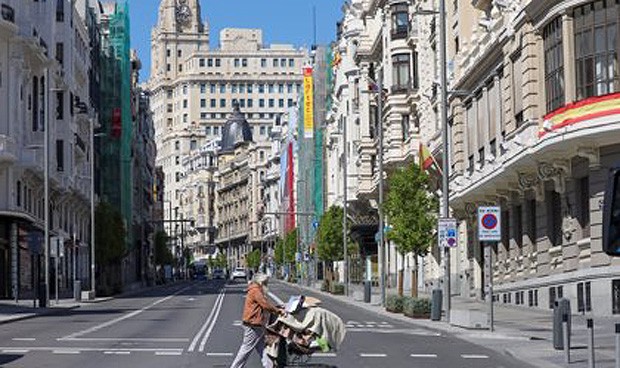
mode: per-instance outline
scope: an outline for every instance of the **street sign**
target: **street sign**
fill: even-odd
[[[446,247],[457,247],[457,223],[456,219],[450,218],[440,218],[438,221],[438,235],[439,247],[445,248]]]
[[[491,206],[487,207],[478,207],[478,235],[479,241],[501,241],[501,222],[500,207],[496,206]]]
[[[314,230],[316,230],[318,227],[319,226],[319,222],[316,220],[314,220],[312,224]]]

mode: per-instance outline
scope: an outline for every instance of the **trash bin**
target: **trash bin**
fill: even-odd
[[[45,283],[40,283],[39,285],[38,296],[39,304],[39,308],[47,308],[46,290],[46,286]]]
[[[371,281],[364,281],[364,302],[369,303],[371,302]]]
[[[441,320],[443,293],[441,289],[433,289],[432,291],[431,308],[431,320],[436,321],[437,321]]]
[[[559,350],[564,350],[563,333],[563,320],[564,316],[566,316],[568,331],[568,340],[570,346],[571,324],[571,315],[570,300],[566,298],[562,298],[554,301],[553,320],[553,343],[554,349]]]
[[[74,280],[74,297],[75,301],[80,302],[81,302],[81,280]]]

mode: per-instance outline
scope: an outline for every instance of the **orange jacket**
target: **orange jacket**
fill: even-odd
[[[278,310],[272,303],[270,303],[264,295],[262,289],[258,284],[251,283],[248,288],[243,313],[243,322],[249,325],[256,326],[261,326],[263,323],[264,312],[269,311],[277,314]]]

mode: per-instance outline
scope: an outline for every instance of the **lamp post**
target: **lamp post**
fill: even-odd
[[[50,197],[49,174],[49,145],[50,118],[51,113],[49,91],[45,91],[45,96],[46,100],[45,103],[47,112],[45,116],[46,120],[44,130],[44,212],[44,263],[44,271],[45,305],[43,306],[39,305],[39,307],[46,307],[49,302],[49,268],[50,246]],[[46,70],[46,79],[48,83],[50,83],[49,72],[49,66]]]
[[[347,156],[348,152],[347,141],[347,121],[346,117],[343,121],[343,192],[343,243],[344,265],[344,277],[345,295],[349,296],[349,271],[348,248],[348,231],[347,227],[348,205],[348,165]]]

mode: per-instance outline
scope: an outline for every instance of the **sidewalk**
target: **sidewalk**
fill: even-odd
[[[564,364],[564,352],[553,348],[552,310],[545,310],[494,303],[495,331],[467,329],[451,325],[444,321],[435,321],[409,318],[401,314],[396,314],[385,311],[380,302],[380,296],[374,289],[370,303],[364,303],[362,287],[358,285],[350,286],[350,297],[333,295],[322,291],[318,288],[289,284],[304,290],[308,290],[339,301],[352,304],[364,309],[420,327],[436,330],[513,357],[533,366],[547,368],[570,367],[580,368],[587,367],[587,336],[586,322],[587,316],[579,315],[572,315],[571,352],[571,365]],[[615,346],[614,323],[620,322],[620,319],[611,317],[594,318],[596,368],[615,367],[614,356]],[[487,312],[488,307],[484,303],[460,297],[452,297],[452,310],[462,310],[467,309]],[[390,289],[387,294],[395,294],[396,290]]]

